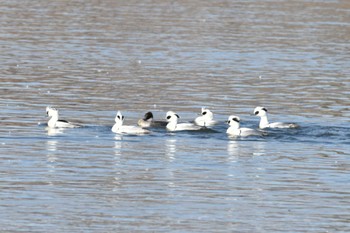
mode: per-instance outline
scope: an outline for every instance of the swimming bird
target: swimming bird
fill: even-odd
[[[164,127],[168,124],[167,123],[166,121],[154,121],[153,118],[153,113],[151,112],[147,112],[146,114],[145,112],[144,118],[139,120],[138,123],[139,126],[143,128],[154,127]]]
[[[267,110],[265,107],[261,107],[259,106],[254,109],[254,115],[258,116],[262,119],[260,119],[259,128],[263,129],[266,128],[296,128],[300,126],[295,123],[287,123],[279,122],[269,123],[267,116]]]
[[[68,121],[59,119],[59,113],[57,109],[49,106],[47,107],[46,108],[46,113],[49,118],[50,118],[48,122],[48,127],[53,128],[74,128],[81,127],[81,125],[72,123]]]
[[[124,120],[125,118],[119,110],[115,118],[115,123],[111,130],[115,133],[126,134],[136,134],[134,135],[141,134],[147,134],[151,132],[138,126],[131,126],[123,125]]]
[[[174,131],[191,130],[199,130],[202,128],[192,123],[178,123],[178,119],[180,118],[178,114],[172,111],[168,111],[166,114],[166,119],[168,123],[166,126],[166,129],[170,131]]]
[[[214,121],[213,118],[213,114],[209,109],[205,108],[201,108],[201,115],[196,118],[194,122],[195,122],[195,124],[200,126],[209,127],[214,125],[217,124],[217,121]]]
[[[240,128],[240,119],[238,116],[230,115],[228,119],[227,124],[229,124],[229,127],[226,132],[228,134],[231,136],[239,136],[243,137],[250,136],[262,136],[263,134],[263,132],[258,131],[254,129],[248,128]]]

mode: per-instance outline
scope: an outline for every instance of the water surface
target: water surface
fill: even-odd
[[[13,0],[0,3],[0,66],[1,70],[0,103],[0,181],[0,229],[4,232],[291,232],[350,232],[350,177],[349,76],[350,4],[346,1],[254,1],[133,1],[21,1]],[[150,109],[157,119],[163,119],[167,110],[177,111],[183,121],[194,120],[203,105],[209,107],[221,123],[209,131],[168,133],[163,129],[153,129],[151,135],[141,136],[116,135],[110,131],[117,110],[121,110],[126,117],[125,124],[134,124]],[[232,113],[242,118],[242,126],[256,128],[259,120],[250,114],[257,105],[268,107],[271,121],[292,121],[301,125],[300,129],[284,130],[268,130],[268,136],[234,139],[227,137],[225,121]],[[46,130],[45,108],[49,105],[59,108],[62,118],[86,125],[80,129]]]

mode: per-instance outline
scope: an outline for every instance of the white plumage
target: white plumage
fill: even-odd
[[[119,110],[115,118],[115,123],[111,130],[113,131],[111,132],[122,134],[147,134],[151,132],[138,126],[133,126],[123,125],[124,119],[125,118]]]
[[[213,114],[210,110],[206,108],[202,108],[201,111],[201,115],[196,118],[194,122],[195,122],[196,125],[200,126],[209,127],[214,125],[217,124],[217,121],[213,120]]]
[[[251,136],[262,136],[263,134],[263,133],[254,129],[248,128],[240,128],[240,119],[238,116],[230,115],[227,122],[229,124],[229,128],[227,129],[226,133],[232,136],[242,137]]]
[[[192,123],[178,123],[179,115],[172,111],[168,111],[166,115],[166,119],[168,123],[165,128],[169,131],[175,131],[192,130],[199,130],[202,128]]]
[[[81,127],[81,125],[72,123],[68,121],[59,119],[59,113],[57,109],[47,106],[49,107],[46,107],[46,113],[49,118],[48,125],[48,127],[53,128],[72,128]]]
[[[260,118],[259,128],[263,129],[266,128],[295,128],[300,127],[295,123],[287,123],[279,122],[269,123],[267,116],[267,110],[265,107],[261,107],[259,106],[254,109],[254,115],[259,116]]]

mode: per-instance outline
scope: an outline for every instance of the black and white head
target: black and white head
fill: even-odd
[[[58,110],[55,108],[48,106],[46,108],[46,113],[48,117],[51,117],[55,115],[58,115]]]
[[[267,115],[267,109],[265,107],[261,107],[259,106],[255,108],[254,111],[254,115],[262,117]]]
[[[169,122],[176,122],[174,121],[178,122],[176,121],[180,118],[179,115],[172,111],[168,111],[166,114],[166,120]]]
[[[239,127],[240,122],[240,118],[237,116],[232,115],[230,116],[229,117],[227,123],[228,124],[231,126],[236,126],[238,125]]]
[[[146,121],[152,121],[153,120],[153,116],[152,112],[149,112],[145,113],[143,120]]]
[[[201,115],[206,118],[211,119],[213,119],[213,113],[207,108],[202,107],[201,111]]]
[[[122,124],[124,120],[124,117],[120,111],[118,111],[116,117],[115,118],[115,122],[118,123]]]

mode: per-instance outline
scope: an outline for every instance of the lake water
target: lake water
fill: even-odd
[[[1,232],[350,232],[350,2],[343,0],[256,1],[162,1],[158,0],[132,1],[93,0],[55,1],[4,0],[0,4],[0,66],[1,70],[0,103],[0,228]],[[208,106],[221,123],[211,130],[169,133],[162,129],[154,129],[150,135],[140,136],[116,135],[111,130],[117,109],[126,116],[125,124],[135,125],[146,111],[152,111],[157,120],[164,119],[166,111],[175,110],[184,122],[195,119],[202,106]],[[268,136],[232,139],[227,137],[225,121],[230,114],[241,116],[242,126],[257,128],[259,119],[251,114],[259,104],[268,108],[270,121],[291,121],[301,125],[299,129],[281,130],[268,130]],[[47,130],[45,108],[49,105],[59,108],[61,118],[86,125],[79,129]]]

